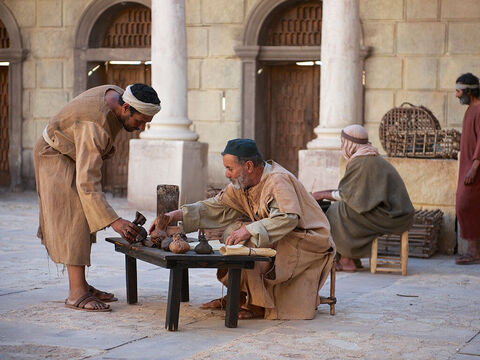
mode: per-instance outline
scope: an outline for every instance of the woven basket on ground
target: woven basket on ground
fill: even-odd
[[[443,212],[438,209],[434,210],[417,210],[415,213],[414,222],[408,233],[409,247],[409,256],[427,258],[431,256],[437,251],[441,225],[443,218]],[[393,255],[398,256],[400,253],[400,235],[384,235],[378,238],[378,254],[385,255]]]
[[[383,116],[379,129],[379,135],[381,143],[388,156],[399,157],[430,158],[451,158],[456,159],[460,146],[460,132],[453,129],[441,129],[438,121],[430,110],[423,106],[415,106],[409,103],[403,103],[400,107],[394,108],[389,111]]]

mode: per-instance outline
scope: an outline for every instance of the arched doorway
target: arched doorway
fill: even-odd
[[[320,55],[322,4],[321,0],[299,1],[267,0],[258,4],[252,11],[248,19],[244,34],[244,45],[235,49],[243,63],[243,119],[242,136],[254,138],[265,157],[277,161],[296,175],[298,171],[298,151],[305,148],[307,143],[314,138],[313,129],[318,125],[319,113],[320,69]]]
[[[9,101],[8,97],[9,79],[9,62],[5,61],[1,61],[0,64],[0,186],[5,187],[10,185],[10,178],[9,153],[9,146],[10,142],[9,137]],[[9,39],[8,32],[2,21],[0,19],[0,48],[5,49],[9,48]]]
[[[104,9],[93,23],[85,18],[93,9],[89,8],[84,16],[85,21],[80,23],[77,33],[77,45],[88,44],[88,49],[76,49],[76,52],[83,52],[85,61],[77,61],[75,70],[79,72],[78,78],[82,80],[76,86],[78,93],[88,88],[104,84],[114,84],[124,88],[130,84],[139,82],[151,85],[151,75],[149,62],[151,41],[151,9],[142,2],[116,2],[108,0],[102,2]],[[102,182],[104,190],[115,195],[125,196],[127,189],[129,146],[129,139],[140,137],[138,132],[129,133],[122,130],[117,136],[114,144],[116,151],[114,156],[104,162]],[[96,9],[97,3],[92,7]],[[87,34],[87,39],[83,38]],[[80,89],[82,85],[84,89]]]
[[[0,186],[7,186],[16,191],[23,189],[23,183],[21,174],[22,162],[22,71],[22,63],[26,55],[26,51],[22,47],[22,43],[19,29],[14,17],[10,11],[4,4],[0,2],[0,118]]]

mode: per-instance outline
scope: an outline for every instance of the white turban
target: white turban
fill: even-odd
[[[128,85],[125,90],[122,97],[123,101],[133,107],[141,113],[149,116],[153,116],[158,113],[161,109],[161,104],[156,104],[143,102],[137,99],[133,94],[131,90],[132,85]]]
[[[475,89],[479,88],[479,86],[478,84],[474,85],[460,83],[456,83],[456,89],[462,90],[467,89]]]

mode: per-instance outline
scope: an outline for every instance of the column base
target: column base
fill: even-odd
[[[314,131],[317,136],[318,137],[311,141],[307,145],[307,149],[312,150],[322,149],[331,150],[337,150],[341,149],[341,128],[315,128]]]
[[[345,160],[343,157],[341,150],[299,150],[299,179],[305,187],[307,191],[311,192],[323,190],[338,189],[338,184],[345,171]]]
[[[186,126],[181,126],[175,125],[171,126],[167,125],[152,124],[148,130],[144,131],[140,134],[140,138],[147,140],[168,140],[195,141],[198,139],[199,135],[190,129]]]
[[[130,146],[128,177],[128,206],[138,209],[156,211],[156,189],[158,184],[171,184],[180,186],[180,205],[205,199],[208,179],[208,144],[199,142],[189,141],[152,140],[142,139],[131,139]]]

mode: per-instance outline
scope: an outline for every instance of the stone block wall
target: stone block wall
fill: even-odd
[[[381,148],[378,137],[378,126],[383,115],[390,109],[406,101],[427,106],[434,112],[443,127],[460,129],[465,107],[460,105],[454,95],[454,81],[459,74],[469,71],[480,75],[480,0],[359,0],[364,45],[371,47],[372,51],[365,63],[364,121],[374,144]],[[185,0],[187,36],[188,74],[188,116],[193,122],[192,128],[200,135],[199,141],[209,143],[209,185],[220,186],[226,183],[220,153],[228,139],[241,136],[241,113],[242,85],[241,62],[234,52],[234,47],[241,44],[245,23],[252,9],[260,0]],[[74,85],[73,54],[75,32],[81,15],[94,0],[1,0],[12,12],[20,28],[24,48],[29,52],[23,64],[22,146],[23,150],[23,175],[33,186],[32,148],[49,117],[72,98]]]
[[[365,94],[364,121],[373,143],[383,152],[378,135],[378,127],[383,115],[392,108],[407,102],[417,105],[424,105],[432,111],[439,121],[442,128],[454,128],[461,130],[462,119],[466,107],[460,105],[455,97],[454,81],[461,73],[470,72],[480,76],[480,1],[474,0],[457,1],[453,0],[360,0],[360,14],[365,46],[371,47],[371,54],[365,61]]]
[[[422,210],[427,210],[440,209],[443,213],[443,221],[440,234],[438,251],[447,254],[453,254],[454,248],[456,243],[455,222],[455,198],[458,176],[458,161],[446,159],[423,159],[397,158],[387,157],[386,159],[394,166],[401,176],[406,186],[410,197],[415,209]]]
[[[220,153],[229,139],[239,137],[241,133],[241,60],[235,55],[234,46],[242,44],[242,32],[248,9],[253,5],[254,1],[234,0],[229,1],[219,0],[206,0],[201,2],[196,0],[187,0],[186,5],[188,76],[188,116],[193,122],[193,128],[199,135],[199,141],[209,143],[209,185],[216,187],[221,187],[227,183],[225,176]]]
[[[73,58],[74,36],[79,16],[88,4],[89,0],[3,0],[14,16],[20,29],[22,36],[23,47],[28,50],[28,55],[23,64],[23,89],[22,94],[23,98],[22,111],[23,120],[22,127],[22,176],[25,181],[25,185],[30,188],[34,188],[34,172],[32,156],[33,145],[40,136],[49,118],[71,99],[73,92]]]

